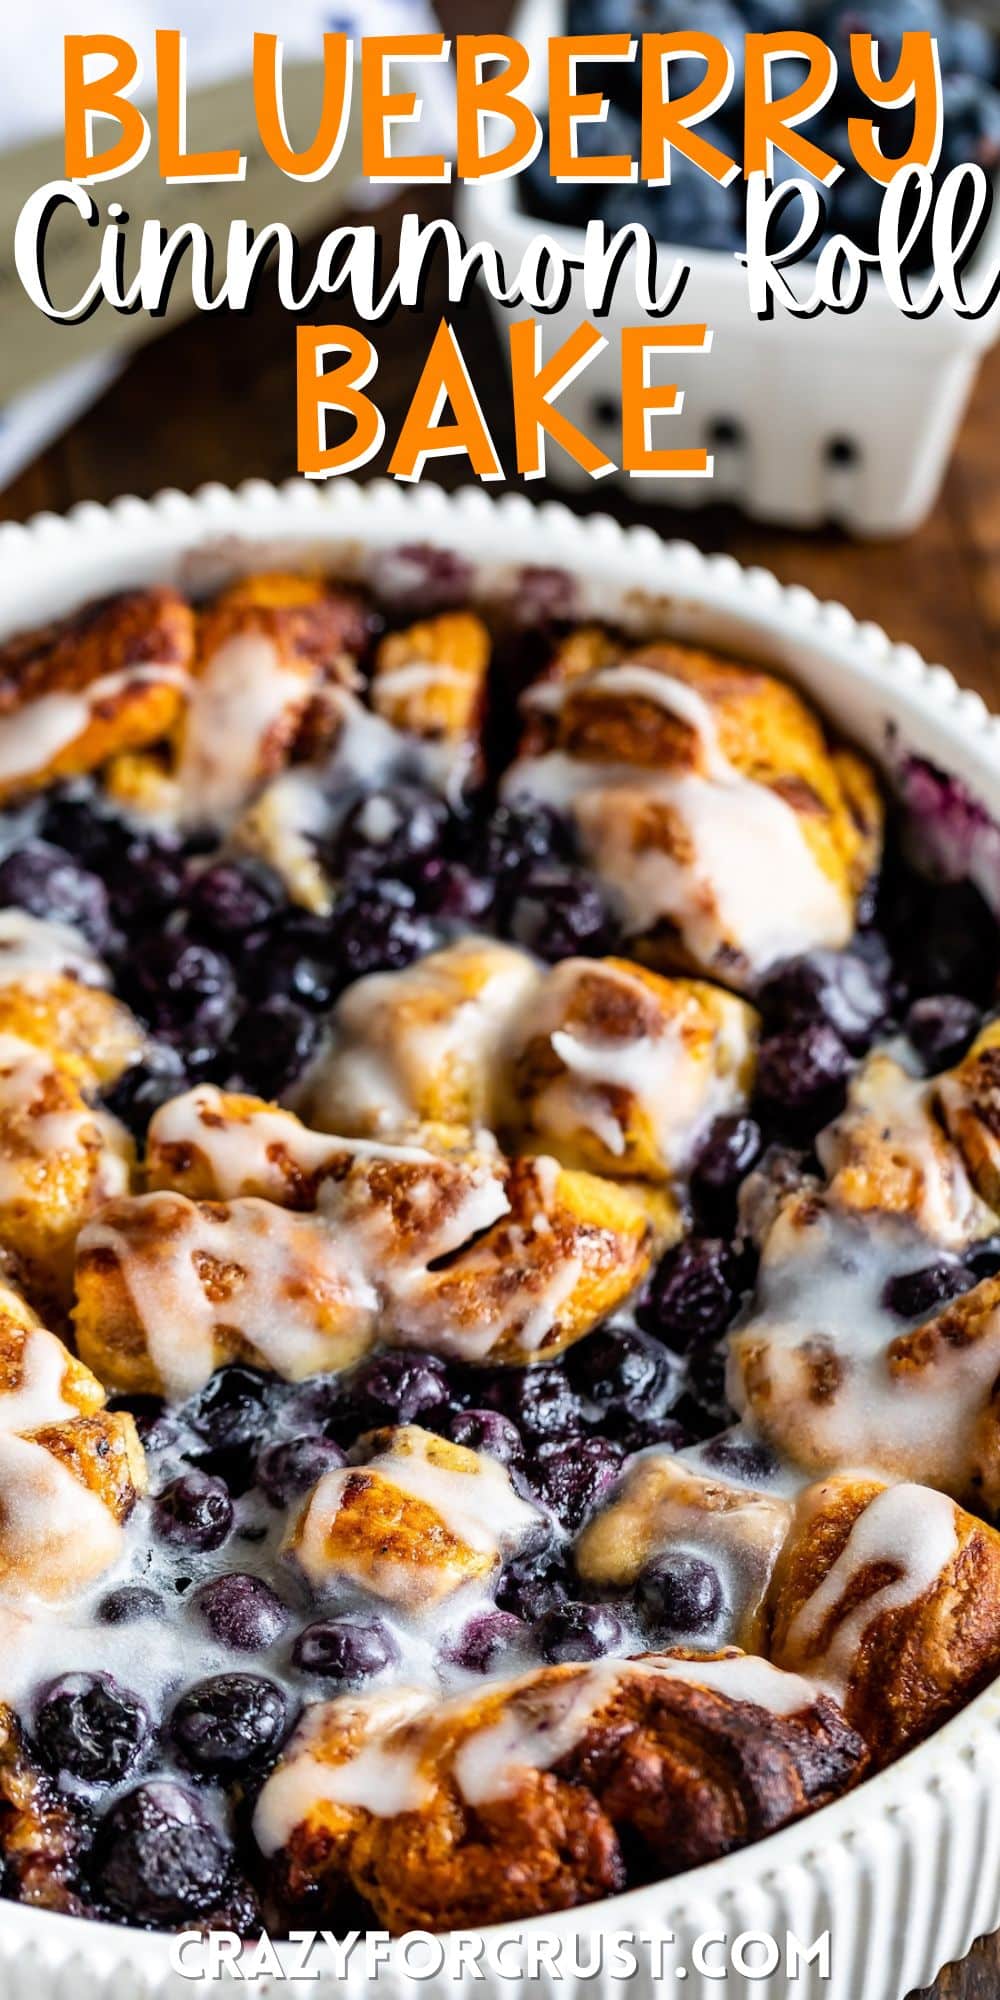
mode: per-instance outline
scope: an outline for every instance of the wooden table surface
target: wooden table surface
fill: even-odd
[[[203,316],[161,336],[134,358],[117,385],[0,497],[0,518],[22,519],[43,508],[63,510],[81,498],[105,500],[126,491],[146,495],[167,484],[189,490],[209,479],[231,484],[251,475],[279,481],[295,472],[295,346],[292,322],[264,290],[249,318]],[[681,535],[804,584],[822,597],[835,597],[952,671],[1000,710],[1000,349],[983,369],[940,504],[920,532],[904,543],[853,543],[838,534],[790,534],[750,524],[728,510],[643,512],[642,506],[600,484],[591,503],[628,521],[650,519],[668,535]],[[363,476],[380,474],[446,299],[431,285],[422,320],[404,312],[374,334],[381,360],[377,394],[389,424],[387,449]],[[512,464],[512,429],[505,391],[504,364],[484,300],[478,299],[460,315],[459,330],[503,463]],[[932,1989],[933,2000],[999,2000],[1000,1938],[980,1944],[962,1965],[945,1971]],[[486,0],[441,0],[440,15],[451,28],[495,27],[507,9]],[[386,266],[391,269],[394,234],[403,205],[441,213],[447,199],[425,195],[385,212]],[[445,461],[439,469],[443,484],[465,483],[461,463]],[[340,301],[324,318],[348,319]],[[531,497],[542,498],[548,489],[539,482]]]

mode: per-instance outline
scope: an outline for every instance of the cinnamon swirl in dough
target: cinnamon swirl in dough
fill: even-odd
[[[739,1656],[651,1657],[549,1668],[440,1704],[412,1687],[310,1707],[258,1799],[253,1825],[257,1841],[276,1869],[284,1905],[331,1911],[348,1886],[360,1892],[380,1923],[394,1932],[508,1921],[591,1901],[625,1885],[627,1851],[632,1879],[669,1874],[730,1851],[844,1790],[864,1772],[866,1750],[831,1699],[764,1661]]]
[[[781,1666],[830,1688],[880,1763],[895,1757],[952,1714],[1000,1669],[1000,1536],[940,1492],[905,1483],[887,1487],[862,1474],[841,1473],[806,1490],[798,1501],[792,1528],[775,1573],[769,1606],[770,1656]]]

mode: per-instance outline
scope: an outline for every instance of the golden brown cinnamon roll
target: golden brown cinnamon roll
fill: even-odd
[[[378,1922],[395,1932],[506,1921],[587,1902],[645,1877],[676,1871],[733,1850],[832,1797],[862,1774],[867,1753],[830,1698],[761,1661],[740,1656],[651,1657],[547,1668],[440,1705],[414,1688],[336,1701],[310,1708],[260,1794],[254,1818],[255,1838],[276,1869],[287,1903],[332,1911],[348,1887],[364,1896]]]
[[[491,644],[488,629],[476,613],[450,610],[385,636],[377,648],[371,684],[371,701],[374,711],[396,730],[419,739],[433,753],[435,747],[443,761],[444,789],[470,782],[481,770],[481,736]]]
[[[542,975],[527,953],[487,937],[469,936],[424,957],[405,970],[371,975],[349,985],[332,1012],[328,1047],[313,1066],[296,1098],[303,1115],[323,1130],[389,1140],[411,1137],[430,1124],[470,1131],[495,1124],[498,1092],[514,1023],[531,1009]]]
[[[869,1055],[850,1082],[847,1108],[819,1137],[816,1150],[829,1180],[829,1200],[840,1207],[858,1214],[895,1217],[934,1244],[947,1249],[961,1249],[996,1230],[997,1216],[978,1195],[962,1152],[943,1125],[938,1111],[936,1086],[910,1076],[889,1052],[880,1049]]]
[[[359,1443],[357,1463],[327,1473],[308,1494],[286,1536],[282,1551],[319,1596],[351,1586],[415,1616],[430,1612],[465,1585],[484,1584],[497,1574],[502,1558],[513,1553],[542,1527],[542,1516],[513,1490],[507,1470],[495,1458],[458,1446],[413,1424],[370,1434]]]
[[[807,1675],[836,1693],[851,1724],[862,1734],[880,1763],[896,1756],[952,1714],[1000,1668],[1000,1536],[940,1492],[910,1484],[887,1486],[863,1474],[843,1473],[806,1490],[798,1502],[792,1529],[775,1573],[769,1607],[770,1656],[782,1667]]]
[[[1000,1214],[1000,1020],[990,1022],[978,1036],[962,1061],[954,1070],[938,1078],[933,1087],[942,1118],[962,1156],[974,1186],[992,1211]]]
[[[857,899],[878,861],[882,815],[874,779],[862,760],[828,745],[817,720],[793,690],[759,670],[666,641],[625,650],[598,632],[573,635],[547,678],[528,692],[522,754],[505,778],[505,796],[536,798],[570,814],[586,856],[612,891],[630,934],[653,963],[704,972],[746,991],[779,959],[819,945],[844,946],[853,932]]]
[[[707,982],[665,978],[623,959],[566,959],[547,973],[531,1004],[509,1070],[505,1123],[522,1147],[536,1146],[572,1166],[603,1174],[670,1180],[686,1174],[714,1117],[744,1108],[752,1081],[757,1017],[747,1004]]]
[[[128,1134],[114,1117],[89,1105],[77,1078],[84,1060],[63,1059],[23,1033],[35,1034],[40,1026],[35,1008],[9,988],[0,990],[0,1014],[18,1020],[18,1031],[0,1026],[0,1238],[19,1257],[29,1295],[42,1309],[65,1310],[70,1298],[75,1240],[84,1222],[106,1201],[128,1188],[135,1150]]]
[[[26,1748],[19,1721],[9,1707],[0,1704],[0,1852],[3,1856],[6,1891],[14,1900],[31,1907],[77,1915],[83,1913],[83,1905],[75,1887],[83,1841],[79,1820],[53,1780],[37,1768]]]
[[[111,1202],[80,1234],[77,1242],[75,1328],[79,1353],[109,1387],[132,1393],[154,1392],[181,1399],[203,1385],[217,1368],[238,1357],[295,1380],[317,1371],[342,1369],[366,1350],[374,1336],[377,1302],[372,1288],[321,1217],[294,1213],[254,1198],[226,1203],[194,1203],[181,1194],[162,1192]]]
[[[48,627],[21,635],[0,647],[0,802],[65,778],[94,770],[113,756],[159,740],[173,728],[183,704],[194,659],[195,618],[191,608],[171,589],[149,589],[101,600]]]
[[[146,1484],[144,1455],[130,1415],[99,1411],[40,1426],[22,1433],[0,1432],[0,1589],[6,1596],[60,1600],[78,1591],[113,1565],[122,1551],[122,1527]]]
[[[642,1577],[672,1553],[694,1554],[708,1562],[719,1578],[724,1629],[709,1636],[760,1651],[763,1608],[773,1571],[790,1524],[792,1504],[779,1494],[735,1482],[688,1458],[654,1448],[636,1456],[627,1467],[619,1487],[586,1526],[574,1546],[574,1565],[584,1583],[625,1595],[633,1594]]]

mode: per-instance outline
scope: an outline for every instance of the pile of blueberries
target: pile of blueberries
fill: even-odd
[[[736,67],[735,87],[726,105],[698,131],[736,159],[742,159],[743,114],[741,80],[746,34],[804,27],[823,38],[837,55],[839,82],[831,101],[809,126],[809,136],[843,163],[846,170],[828,193],[827,234],[845,234],[866,255],[876,252],[882,190],[853,164],[846,128],[851,117],[876,115],[852,78],[850,35],[867,31],[879,40],[881,73],[889,76],[898,64],[901,34],[911,29],[937,36],[943,81],[944,137],[937,178],[970,161],[992,170],[1000,165],[1000,43],[982,21],[955,14],[940,0],[785,0],[700,0],[693,9],[689,0],[568,0],[565,31],[574,35],[669,33],[692,28],[718,36],[731,49]],[[681,156],[674,156],[670,186],[560,184],[549,175],[545,145],[519,183],[527,211],[548,221],[583,226],[597,214],[614,231],[631,222],[644,225],[655,240],[698,249],[737,252],[745,247],[744,194],[740,178],[725,190]],[[640,64],[588,64],[581,87],[601,89],[610,102],[607,123],[580,123],[576,149],[582,154],[640,155]],[[890,158],[904,153],[912,138],[912,107],[886,110],[879,122],[880,147]],[[704,65],[694,60],[673,64],[671,90],[676,97],[698,86]],[[775,67],[776,95],[795,89],[803,67],[790,58]],[[795,177],[797,170],[779,154],[776,171],[784,178]]]

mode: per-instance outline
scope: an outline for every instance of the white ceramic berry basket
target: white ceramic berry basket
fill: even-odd
[[[907,535],[920,525],[937,498],[982,358],[1000,334],[1000,300],[979,320],[961,320],[944,309],[919,322],[902,318],[876,272],[861,310],[800,320],[781,313],[761,324],[750,311],[745,273],[732,253],[674,245],[660,248],[663,273],[675,255],[691,267],[679,317],[713,329],[711,355],[682,357],[666,379],[680,382],[684,406],[658,430],[677,449],[708,447],[715,460],[713,477],[645,481],[644,500],[694,507],[717,501],[734,503],[756,518],[803,527],[832,521],[862,537]],[[533,237],[544,233],[568,259],[581,258],[583,229],[530,217],[521,204],[519,180],[507,177],[461,187],[459,219],[467,241],[489,241],[499,253],[508,275],[517,271]],[[559,408],[617,462],[620,448],[620,329],[643,318],[629,294],[626,267],[612,308],[600,325],[609,345],[563,392]],[[546,40],[561,31],[565,11],[558,0],[521,0],[508,30],[532,52],[535,109],[543,109]],[[550,354],[587,315],[579,271],[561,308],[546,321],[545,351]],[[551,477],[566,487],[587,486],[589,477],[557,446],[551,450]],[[1000,203],[976,256],[979,273],[994,270],[1000,250]],[[499,336],[505,344],[511,308],[496,307]],[[996,18],[989,5],[980,11],[991,26]]]
[[[448,498],[438,488],[250,483],[235,492],[211,485],[190,498],[174,491],[0,527],[0,636],[120,586],[170,579],[209,590],[249,566],[280,562],[369,576],[383,592],[402,594],[426,578],[425,549],[453,556],[452,586],[474,596],[508,592],[516,603],[544,600],[569,614],[591,614],[729,647],[785,671],[891,773],[905,755],[929,758],[1000,822],[1000,722],[944,670],[800,588],[783,588],[772,575],[598,516],[580,520],[558,504],[536,508],[519,496],[493,501],[477,488]],[[1000,1923],[1000,1688],[998,1682],[924,1745],[838,1803],[739,1854],[592,1907],[486,1933],[482,1978],[464,1977],[490,2000],[523,1983],[539,1994],[641,2000],[655,1988],[702,2000],[724,1993],[776,2000],[900,2000]],[[167,1938],[32,1911],[0,1902],[0,2000],[123,2000],[191,1992],[192,1983],[173,1968]],[[322,1945],[301,1980],[289,1952],[284,1983],[265,1975],[249,1991],[352,1996],[380,1988],[392,1999],[452,1991],[460,1975],[453,1957],[431,1979],[422,1975],[434,1959],[426,1944],[407,1957],[394,1945],[374,1982],[359,1952],[342,1975]],[[636,1976],[576,1976],[574,1938],[584,1967],[593,1940],[637,1939]],[[732,1964],[763,1965],[763,1947],[736,1942],[750,1933],[775,1939],[781,1965],[766,1977],[748,1976]],[[828,1932],[831,1952],[790,1970],[788,1933],[806,1949]],[[996,865],[996,835],[981,827],[970,860],[980,873]],[[540,1942],[562,1963],[516,1976]],[[670,1934],[659,1964],[645,1942]]]

